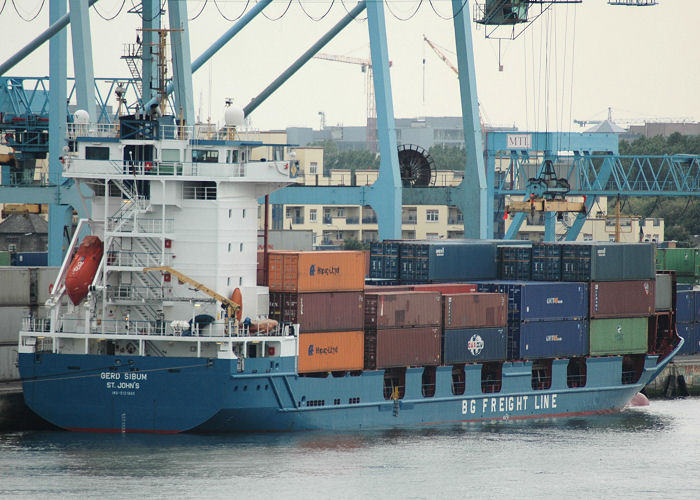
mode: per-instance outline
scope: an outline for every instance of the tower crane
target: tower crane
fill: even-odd
[[[366,75],[365,80],[367,101],[366,106],[366,134],[367,146],[371,151],[376,151],[377,135],[377,131],[376,110],[374,92],[373,75],[372,64],[370,60],[346,56],[319,53],[314,56],[315,59],[319,59],[357,65],[361,66],[361,71]]]

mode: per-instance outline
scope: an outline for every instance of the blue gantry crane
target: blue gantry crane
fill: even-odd
[[[366,10],[374,83],[380,163],[378,180],[371,186],[314,188],[290,187],[271,196],[272,203],[370,204],[378,215],[380,239],[401,237],[401,204],[455,204],[464,215],[465,237],[487,238],[494,234],[493,210],[499,197],[531,194],[516,173],[532,164],[531,151],[543,151],[545,156],[536,171],[548,162],[561,170],[563,150],[579,183],[571,183],[571,192],[594,195],[613,191],[657,195],[670,192],[671,184],[664,181],[666,169],[672,168],[674,173],[697,167],[697,158],[671,159],[652,172],[647,166],[655,163],[631,162],[638,167],[626,169],[627,160],[617,157],[617,137],[600,139],[577,134],[552,134],[532,133],[529,145],[510,144],[507,136],[489,135],[489,147],[484,155],[477,101],[477,93],[469,14],[470,0],[451,0],[466,155],[464,182],[454,187],[419,187],[403,189],[399,172],[383,2],[361,0],[332,28],[244,107],[249,115],[358,15]],[[0,95],[4,123],[10,120],[8,144],[21,154],[20,162],[3,177],[0,202],[44,202],[50,204],[49,263],[54,266],[61,262],[66,228],[70,228],[73,207],[79,208],[74,187],[62,178],[60,160],[66,145],[67,101],[69,94],[67,84],[67,36],[65,28],[70,22],[75,76],[74,91],[78,109],[87,110],[92,121],[109,120],[105,101],[97,90],[93,72],[88,9],[98,0],[69,0],[70,13],[65,0],[49,0],[49,28],[0,65],[0,77],[45,42],[49,41],[49,90],[39,85],[38,101],[28,93],[27,79],[3,79],[5,92]],[[191,61],[187,2],[178,0],[143,0],[131,11],[140,14],[142,47],[156,47],[162,30],[161,21],[167,13],[172,45],[173,75],[159,93],[172,93],[174,113],[186,123],[194,123],[192,75],[273,1],[259,0],[199,57]],[[527,26],[546,8],[556,3],[581,3],[577,0],[488,0],[475,3],[475,21],[487,26]],[[137,112],[148,113],[154,110],[162,98],[152,84],[158,80],[159,71],[156,54],[151,50],[141,50],[138,54],[141,66],[136,105]],[[11,182],[28,179],[33,156],[44,154],[48,140],[49,173],[46,186],[23,185]],[[505,153],[512,159],[511,171],[496,174],[494,160]],[[677,192],[698,195],[689,181]],[[645,184],[640,179],[657,179]]]

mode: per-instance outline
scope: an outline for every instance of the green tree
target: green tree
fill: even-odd
[[[437,170],[452,170],[463,171],[466,163],[466,156],[465,149],[460,146],[455,146],[435,145],[430,148],[429,153],[433,160]]]

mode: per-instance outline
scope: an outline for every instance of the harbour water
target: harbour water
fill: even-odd
[[[513,421],[392,431],[226,435],[117,435],[38,431],[0,434],[0,498],[333,498],[673,498],[697,498],[700,487],[700,397],[681,400],[652,400],[649,407],[629,408],[618,414],[556,420],[520,422]]]

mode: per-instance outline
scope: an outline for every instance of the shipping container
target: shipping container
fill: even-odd
[[[360,291],[351,291],[347,292],[320,292],[304,293],[270,292],[270,317],[278,321],[299,324],[302,332],[340,331],[347,330],[362,330],[364,322],[364,294]]]
[[[655,311],[655,280],[644,280],[642,281],[619,281],[591,282],[590,287],[590,318],[601,318],[650,316]]]
[[[439,326],[441,322],[441,294],[437,292],[386,292],[382,293],[365,293],[365,327],[381,328],[415,327],[420,326]]]
[[[587,356],[589,348],[589,335],[588,322],[584,320],[565,320],[563,321],[547,321],[525,322],[520,325],[519,332],[520,337],[518,342],[520,359],[533,359],[580,356]]]
[[[380,242],[371,242],[370,245],[369,278],[374,279],[384,279],[383,270],[383,244]]]
[[[507,295],[503,293],[469,293],[465,294],[443,294],[443,325],[445,330],[452,329],[458,329],[488,327],[507,327]]]
[[[271,291],[296,292],[345,291],[364,290],[364,254],[360,251],[347,251],[285,252],[274,251],[269,254],[269,286]]]
[[[690,344],[693,344],[689,348],[692,354],[696,354],[700,353],[700,323],[694,323],[693,326],[693,335],[691,336],[691,340]]]
[[[479,290],[485,292],[506,293],[508,297],[508,321],[514,323],[527,320],[561,320],[584,319],[588,316],[589,299],[588,284],[573,282],[542,282],[495,281],[479,283]]]
[[[638,243],[567,242],[562,244],[562,281],[610,281],[655,279],[654,244]]]
[[[377,330],[371,329],[365,331],[365,369],[379,369],[409,366],[432,366],[441,364],[441,330],[439,326],[429,326],[427,327],[381,329]]]
[[[531,279],[538,281],[561,281],[561,245],[549,242],[540,242],[532,244],[532,260]]]
[[[498,247],[498,259],[499,279],[508,280],[529,280],[531,276],[532,247],[521,245],[502,245]]]
[[[20,267],[21,266],[31,267],[38,266],[48,266],[48,252],[20,252],[20,253],[11,253],[11,265]]]
[[[442,359],[444,364],[453,364],[498,361],[506,360],[506,328],[500,328],[471,328],[451,330],[446,330],[443,335],[443,355]]]
[[[676,293],[676,322],[681,323],[695,323],[696,316],[695,297],[695,290],[682,290]]]
[[[497,261],[497,253],[498,243],[494,241],[468,240],[442,240],[416,243],[416,260],[414,281],[426,283],[433,282],[448,282],[474,280],[496,279],[498,274]]]
[[[11,264],[11,257],[10,252],[4,251],[0,251],[0,266],[10,266]]]
[[[656,268],[660,270],[674,270],[678,276],[688,276],[695,277],[700,276],[700,249],[696,248],[674,248],[670,249],[657,249],[656,254]]]
[[[410,289],[417,291],[437,291],[443,294],[472,293],[477,291],[477,284],[461,283],[436,283],[434,284],[424,284],[410,285]]]
[[[694,346],[693,338],[696,324],[690,323],[677,323],[677,331],[678,335],[684,339],[684,343],[680,350],[679,349],[678,355],[689,355],[694,354],[693,350]]]
[[[390,285],[386,286],[366,285],[365,288],[365,293],[373,293],[396,292],[409,292],[413,290],[414,286],[412,285]]]
[[[667,311],[672,309],[672,274],[658,273],[657,272],[655,286],[655,311]]]
[[[629,354],[641,354],[647,352],[648,344],[648,321],[646,317],[629,318],[593,319],[590,322],[590,355],[595,356]]]
[[[364,335],[362,331],[347,331],[340,332],[300,333],[299,341],[298,371],[301,373],[362,370],[364,354]]]

